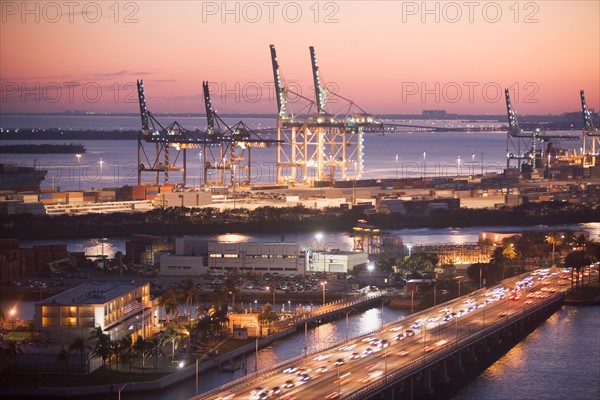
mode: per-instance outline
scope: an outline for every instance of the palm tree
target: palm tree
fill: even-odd
[[[563,243],[564,239],[564,235],[561,233],[557,232],[553,232],[548,234],[545,238],[546,242],[551,245],[552,245],[552,267],[556,267],[555,256],[556,247],[560,247]]]
[[[135,356],[141,359],[142,361],[142,373],[144,370],[144,361],[147,355],[148,351],[148,341],[145,340],[142,336],[138,336],[136,341],[133,346],[135,352]]]
[[[107,360],[111,355],[110,342],[110,336],[104,333],[101,327],[96,327],[93,332],[90,338],[95,338],[96,342],[95,346],[91,354],[92,357],[100,357],[102,361],[102,366],[104,366]],[[110,370],[110,364],[109,367]]]
[[[184,313],[188,315],[187,311],[187,307],[190,306],[190,314],[192,307],[193,303],[199,302],[199,293],[195,286],[194,282],[192,278],[186,278],[182,283],[182,291],[185,298]]]
[[[168,315],[172,315],[175,320],[179,316],[178,307],[179,303],[178,294],[174,287],[171,287],[159,297],[158,302],[159,306],[162,307],[168,319]]]
[[[172,351],[172,357],[171,361],[173,362],[174,358],[174,352],[180,339],[181,339],[181,334],[178,330],[174,329],[171,325],[162,333],[162,340],[164,344],[166,344],[171,343]]]
[[[260,327],[260,334],[262,337],[262,328],[264,324],[269,324],[278,320],[278,315],[274,312],[272,311],[272,307],[270,303],[268,303],[260,309],[259,312],[258,318]]]
[[[180,334],[180,338],[183,336],[187,336],[187,354],[189,355],[191,352],[192,336],[196,337],[197,333],[195,329],[195,326],[191,324],[187,324],[183,326],[183,330]]]
[[[65,371],[66,371],[68,364],[70,356],[69,350],[62,348],[58,354],[57,353],[56,363],[62,363],[64,367]]]
[[[22,354],[23,353],[21,349],[18,345],[16,341],[9,340],[5,342],[5,343],[0,349],[0,354],[2,362],[10,363],[11,361],[16,364],[16,359],[18,354]]]
[[[83,354],[86,350],[91,348],[85,344],[85,340],[83,338],[79,337],[75,337],[71,343],[69,344],[68,351],[71,352],[79,352],[80,354],[80,364],[83,369],[84,361]]]
[[[147,356],[152,359],[153,365],[153,373],[156,377],[158,362],[158,357],[164,357],[165,355],[162,349],[163,345],[162,341],[159,337],[155,337],[147,340]]]
[[[122,352],[121,350],[122,363],[129,362],[129,371],[131,374],[132,368],[132,363],[134,358],[135,352],[131,336],[130,334],[127,334],[122,338],[120,340]]]
[[[235,305],[235,297],[240,291],[237,285],[236,284],[235,279],[231,278],[227,278],[224,282],[224,288],[225,293],[231,296],[232,306]]]
[[[123,346],[123,344],[120,340],[116,340],[114,341],[110,341],[109,345],[110,353],[110,357],[111,361],[114,358],[116,362],[116,369],[114,370],[118,371],[119,361],[121,357],[121,355],[125,349]]]
[[[568,254],[565,259],[565,266],[572,268],[572,272],[575,271],[577,272],[576,279],[576,287],[580,286],[579,285],[579,277],[581,272],[584,267],[590,265],[593,261],[589,254],[582,250],[577,250]]]

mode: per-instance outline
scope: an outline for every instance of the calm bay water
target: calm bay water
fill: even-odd
[[[573,307],[565,306],[556,313],[480,375],[456,394],[451,400],[504,400],[515,399],[564,400],[564,399],[593,400],[600,398],[600,307]]]
[[[365,134],[364,145],[364,168],[363,179],[397,178],[417,178],[423,176],[454,176],[485,172],[501,172],[506,166],[506,132],[460,132],[417,132],[395,133],[382,136],[374,134]],[[37,165],[49,171],[42,187],[58,186],[63,190],[72,190],[137,184],[137,141],[86,140],[81,142],[88,151],[82,156],[79,165],[74,154],[0,154],[0,161],[32,166],[35,158]],[[83,117],[1,115],[0,127],[59,128],[67,130],[93,129],[114,130],[139,130],[140,117],[109,117],[105,116]],[[275,183],[276,147],[253,149],[251,183]],[[199,185],[201,173],[201,152],[189,150],[187,156],[189,186]],[[273,128],[275,120],[260,118],[244,118],[245,123],[254,128]],[[204,128],[204,120],[198,117],[180,117],[178,122],[191,129]],[[415,125],[448,124],[461,124],[455,121],[401,121]],[[0,144],[63,143],[62,141],[2,141]],[[582,143],[578,140],[561,143],[564,148],[578,149]],[[170,173],[170,183],[182,182],[181,173]],[[165,117],[164,121],[171,121],[175,118]],[[227,123],[233,123],[238,121],[230,118]],[[171,162],[176,153],[171,150]],[[146,144],[147,152],[153,146]],[[562,132],[573,135],[579,132]]]

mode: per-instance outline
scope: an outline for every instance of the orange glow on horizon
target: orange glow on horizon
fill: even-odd
[[[502,91],[506,86],[514,90],[513,103],[519,114],[556,114],[580,110],[579,91],[584,88],[589,109],[600,109],[600,3],[582,0],[565,2],[477,2],[477,7],[460,2],[422,2],[400,1],[278,2],[271,10],[261,2],[227,2],[203,2],[80,2],[72,12],[61,2],[21,2],[3,2],[0,27],[2,112],[58,112],[70,110],[131,113],[139,112],[134,82],[143,78],[149,107],[153,112],[204,113],[201,84],[204,79],[213,83],[213,105],[219,112],[276,113],[269,45],[275,43],[283,80],[300,88],[304,96],[314,98],[308,46],[315,45],[322,81],[366,110],[376,114],[398,114],[421,113],[423,109],[443,109],[455,113],[505,114]]]

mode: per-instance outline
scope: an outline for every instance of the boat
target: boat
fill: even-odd
[[[40,184],[45,178],[48,171],[43,169],[37,169],[36,167],[20,166],[16,164],[8,164],[0,163],[0,190],[25,191],[34,191],[39,190]]]

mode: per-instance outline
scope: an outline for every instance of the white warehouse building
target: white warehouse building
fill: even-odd
[[[343,251],[335,249],[330,251],[325,251],[313,252],[310,261],[308,272],[342,273],[347,273],[352,271],[357,267],[365,265],[368,263],[368,254],[364,252],[359,252]]]
[[[163,255],[160,259],[160,276],[196,276],[203,275],[210,271],[232,271],[266,273],[277,273],[281,275],[294,275],[306,273],[308,264],[307,249],[303,249],[298,243],[290,242],[268,242],[264,243],[248,242],[215,242],[189,237],[176,238],[175,254]]]

